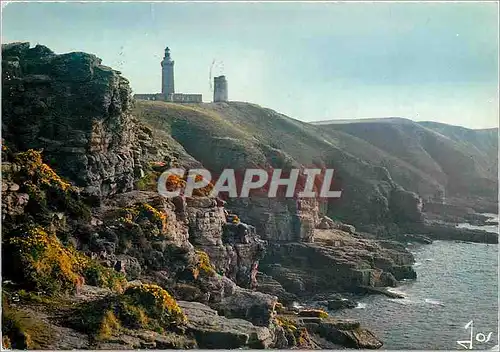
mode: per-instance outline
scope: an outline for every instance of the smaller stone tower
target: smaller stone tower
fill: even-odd
[[[222,75],[223,76],[214,77],[214,102],[227,102],[228,100],[228,90],[226,77]]]

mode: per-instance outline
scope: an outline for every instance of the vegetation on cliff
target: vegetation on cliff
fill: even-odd
[[[94,340],[106,340],[128,329],[144,329],[162,332],[181,329],[188,320],[175,300],[167,291],[156,285],[148,284],[141,284],[128,287],[123,294],[119,294],[96,301],[82,304],[77,314],[71,319],[70,324],[79,330],[89,332]]]
[[[2,304],[2,345],[3,349],[16,349],[20,350],[33,349],[39,349],[50,340],[54,338],[52,329],[46,323],[22,310],[10,306],[3,295]]]
[[[58,217],[54,218],[53,213],[57,211],[62,213],[62,220],[66,215],[73,220],[89,221],[90,209],[80,198],[78,189],[55,173],[48,165],[43,162],[41,152],[32,150],[11,155],[4,146],[3,150],[6,161],[10,161],[12,165],[2,176],[2,184],[16,184],[15,192],[4,192],[4,199],[10,205],[9,197],[26,192],[29,200],[21,210],[11,216],[6,223],[2,239],[3,261],[9,264],[4,266],[4,275],[19,283],[26,289],[44,292],[48,295],[64,293],[73,293],[86,282],[93,285],[121,290],[125,282],[123,275],[104,267],[71,246],[64,245],[58,235],[63,235],[68,231],[67,224]]]
[[[74,293],[85,283],[97,286],[110,288],[117,291],[121,291],[126,281],[123,275],[101,265],[71,247],[65,247],[53,232],[38,226],[29,227],[17,235],[12,235],[3,242],[4,254],[10,266],[4,268],[6,276],[11,277],[23,287],[33,291],[40,291],[50,295],[65,293]]]
[[[195,279],[201,274],[205,276],[212,276],[216,274],[216,272],[213,265],[210,261],[210,259],[207,253],[201,250],[196,250],[195,253],[197,254],[198,258],[197,264],[193,269],[193,275]]]
[[[2,154],[2,161],[8,163],[3,167],[2,178],[4,183],[11,184],[15,184],[19,186],[18,193],[26,193],[29,198],[23,215],[29,215],[28,219],[21,219],[19,222],[33,221],[48,224],[51,220],[50,216],[52,212],[61,211],[67,212],[71,216],[78,219],[88,220],[91,216],[89,206],[84,203],[79,194],[79,190],[55,173],[51,167],[42,161],[42,152],[30,149],[24,152],[13,154],[9,152],[8,148],[4,146]]]
[[[309,333],[305,327],[298,327],[295,321],[285,316],[277,316],[274,321],[276,325],[282,328],[285,334],[285,337],[288,343],[288,347],[309,348],[311,343]]]

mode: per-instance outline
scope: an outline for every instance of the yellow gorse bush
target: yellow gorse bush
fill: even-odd
[[[142,284],[140,285],[130,286],[124,291],[124,296],[129,297],[132,301],[134,305],[144,308],[150,318],[157,319],[160,323],[162,327],[184,323],[188,320],[175,300],[165,289],[153,284]]]
[[[70,292],[75,290],[77,286],[82,280],[78,269],[85,265],[81,255],[76,256],[63,246],[54,234],[49,234],[46,230],[38,226],[28,230],[24,235],[16,237],[10,238],[7,243],[15,248],[17,252],[20,263],[16,263],[23,271],[25,278],[34,288],[52,293],[53,292]]]
[[[21,191],[29,195],[28,211],[36,218],[41,218],[49,216],[48,212],[56,210],[65,212],[77,218],[82,218],[89,219],[91,216],[90,209],[80,198],[78,189],[62,178],[48,165],[43,162],[41,152],[31,149],[25,152],[18,153],[7,158],[20,168],[16,171],[9,170],[7,177],[12,178],[12,181],[20,185]]]
[[[5,242],[13,253],[13,257],[17,262],[12,264],[20,269],[24,279],[31,288],[44,291],[49,294],[60,293],[72,293],[85,282],[84,278],[92,284],[111,288],[120,292],[126,281],[122,274],[117,273],[113,270],[102,266],[71,247],[65,247],[59,240],[56,235],[39,226],[35,226],[27,230],[23,235],[10,238]]]
[[[295,322],[288,318],[284,317],[278,317],[274,319],[276,324],[277,325],[283,328],[287,337],[287,339],[292,346],[303,347],[307,346],[308,342],[310,339],[308,332],[305,327],[297,327]]]
[[[64,191],[66,191],[72,188],[71,184],[65,181],[60,177],[46,164],[42,160],[42,155],[40,151],[30,149],[26,152],[18,153],[15,158],[15,162],[21,165],[22,169],[30,176],[36,178],[36,181],[41,184],[46,186],[58,188]]]
[[[120,329],[120,324],[113,311],[109,310],[108,309],[104,315],[100,325],[98,334],[97,338],[101,340],[105,340],[111,337],[113,333]]]
[[[186,181],[181,177],[177,175],[171,175],[167,178],[166,183],[166,189],[169,191],[174,191],[179,189],[183,189],[186,185]]]
[[[126,223],[138,223],[144,220],[148,220],[159,228],[161,232],[166,231],[167,221],[167,215],[150,205],[145,203],[141,203],[121,210],[122,215],[119,220]]]
[[[215,275],[215,271],[214,267],[210,261],[210,258],[207,253],[204,252],[200,250],[195,251],[198,257],[198,262],[196,266],[192,269],[193,276],[196,280],[200,274],[201,273],[205,274],[203,275],[211,276]]]

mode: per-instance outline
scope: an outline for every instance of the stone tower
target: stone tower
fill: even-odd
[[[227,81],[224,75],[218,77],[214,77],[214,102],[227,102],[228,100],[228,92]]]
[[[166,46],[164,57],[161,63],[162,69],[162,95],[164,95],[167,100],[171,100],[171,95],[173,95],[175,91],[174,88],[174,62],[171,58],[170,53],[170,49]]]

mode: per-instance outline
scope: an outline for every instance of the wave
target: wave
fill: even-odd
[[[445,305],[441,302],[437,300],[431,299],[425,299],[425,302],[433,305],[443,306]]]
[[[401,291],[394,288],[387,288],[387,291],[395,294],[404,296],[406,299],[407,295],[406,293]]]
[[[365,303],[358,302],[356,307],[354,308],[357,309],[365,309],[367,306],[367,304]]]
[[[419,302],[408,299],[404,299],[390,298],[388,300],[394,303],[402,305],[409,305],[416,304]]]
[[[412,265],[415,267],[421,266],[423,264],[420,262],[416,262]]]

